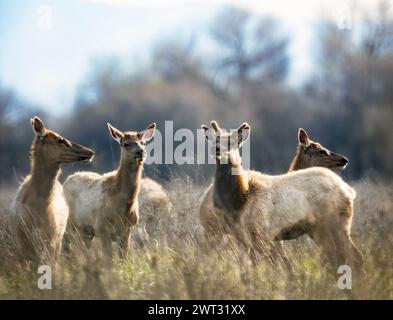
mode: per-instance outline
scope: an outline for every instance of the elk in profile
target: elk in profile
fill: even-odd
[[[154,135],[156,126],[154,122],[143,131],[139,132],[133,131],[123,132],[108,124],[108,128],[112,138],[120,144],[121,150],[120,163],[117,170],[102,175],[92,172],[81,172],[71,175],[64,184],[65,195],[70,208],[70,217],[67,228],[67,241],[66,248],[69,248],[69,236],[74,228],[78,229],[88,249],[94,237],[100,237],[104,251],[110,258],[112,254],[112,239],[116,242],[120,250],[121,257],[126,257],[129,251],[132,227],[137,224],[139,218],[138,197],[141,183],[144,160],[146,156],[145,145]]]
[[[333,170],[336,169],[343,169],[347,166],[348,162],[347,158],[337,153],[331,151],[319,143],[311,140],[307,133],[304,129],[300,128],[298,132],[298,145],[296,154],[290,166],[289,171],[293,171],[313,167],[325,167]]]
[[[69,214],[69,208],[64,197],[63,188],[58,179],[61,172],[60,167],[61,163],[81,162],[86,163],[92,160],[94,152],[63,137],[57,133],[46,128],[44,124],[38,117],[34,117],[31,122],[35,137],[31,147],[31,171],[19,188],[11,207],[10,226],[15,235],[18,253],[22,262],[35,263],[45,260],[56,259],[60,251],[61,243]]]
[[[281,175],[266,175],[256,171],[244,170],[242,166],[239,150],[242,144],[248,138],[251,128],[246,122],[233,133],[229,133],[219,127],[216,121],[212,121],[212,129],[202,126],[204,132],[207,139],[212,146],[216,159],[216,169],[214,183],[206,193],[211,193],[214,208],[214,212],[221,222],[223,229],[231,234],[254,257],[263,250],[260,243],[270,243],[274,254],[281,256],[280,248],[275,245],[282,240],[291,240],[303,235],[308,235],[319,245],[334,267],[346,263],[358,269],[362,267],[362,255],[353,243],[350,233],[353,211],[353,201],[356,195],[354,190],[343,181],[337,174],[326,168],[317,167],[300,170]]]

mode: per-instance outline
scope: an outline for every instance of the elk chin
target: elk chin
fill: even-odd
[[[93,160],[94,156],[90,156],[92,157],[79,157],[79,162],[84,163],[91,163]]]
[[[336,163],[338,164],[328,166],[327,168],[337,173],[343,171],[347,166],[347,164],[343,165],[342,163]]]
[[[348,164],[341,165],[343,164],[338,164],[337,166],[338,170],[342,171],[342,170],[346,169],[347,165]]]
[[[135,161],[138,167],[139,166],[143,166],[144,164],[145,158],[136,157],[135,160]]]
[[[94,156],[88,155],[89,156],[79,155],[74,155],[76,156],[72,156],[68,157],[64,160],[61,162],[68,163],[76,162],[85,163],[89,163],[93,160]]]

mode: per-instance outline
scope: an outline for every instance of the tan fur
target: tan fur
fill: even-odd
[[[22,262],[30,262],[37,263],[44,260],[56,259],[59,253],[62,240],[69,212],[63,193],[63,189],[58,180],[60,173],[60,163],[64,162],[85,161],[91,158],[94,154],[90,149],[83,147],[65,139],[58,134],[45,128],[41,120],[36,117],[32,121],[33,129],[38,131],[31,147],[31,171],[20,187],[11,206],[10,224],[16,238],[17,252]]]
[[[76,173],[69,177],[64,184],[65,195],[70,207],[70,217],[67,229],[67,239],[66,250],[70,249],[68,236],[75,227],[80,231],[87,247],[89,247],[94,237],[100,238],[105,252],[108,256],[112,256],[112,240],[117,243],[122,257],[126,257],[130,249],[131,229],[139,221],[139,206],[138,199],[143,168],[144,150],[145,141],[149,140],[153,135],[149,134],[149,138],[144,138],[145,132],[155,131],[155,123],[142,132],[122,132],[107,124],[114,139],[121,144],[121,156],[118,170],[102,175],[91,172],[84,172]]]
[[[345,168],[348,162],[347,158],[337,153],[331,151],[317,142],[311,140],[303,129],[300,128],[298,135],[299,141],[296,154],[290,166],[289,171],[293,171],[313,167],[325,167],[331,169],[340,169]]]
[[[230,170],[232,166],[230,157],[227,165],[221,164],[224,157],[220,156],[217,162],[215,180],[205,194],[200,211],[201,222],[205,229],[208,238],[216,238],[228,231],[248,250],[255,255],[267,250],[265,245],[262,251],[260,244],[272,241],[293,239],[303,234],[307,234],[319,244],[335,266],[336,262],[345,263],[348,257],[355,266],[360,266],[362,262],[360,253],[353,244],[350,235],[353,201],[356,193],[342,179],[330,170],[323,168],[310,168],[276,176],[265,175],[255,171],[245,171],[241,173],[242,179],[233,177]],[[245,183],[248,184],[247,193],[242,193]],[[231,152],[239,152],[235,147]],[[337,242],[331,242],[331,237]]]
[[[142,180],[138,201],[139,201],[140,212],[142,212],[138,226],[138,233],[135,233],[134,239],[141,245],[145,245],[148,239],[151,238],[155,239],[160,231],[160,225],[163,221],[167,221],[170,217],[172,206],[170,199],[163,186],[151,178],[145,177]]]
[[[349,161],[343,156],[331,151],[317,142],[311,140],[308,136],[304,129],[300,128],[298,134],[298,144],[295,156],[290,165],[289,172],[314,167],[326,167],[332,169],[343,168]],[[203,197],[202,203],[199,211],[201,223],[206,231],[206,237],[210,243],[216,242],[222,235],[222,227],[219,227],[214,209],[212,193],[213,185],[211,185]],[[219,128],[216,122],[213,128]]]

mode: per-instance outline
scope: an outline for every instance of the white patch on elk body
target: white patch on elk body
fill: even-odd
[[[114,171],[103,175],[91,172],[80,172],[75,174],[68,179],[64,186],[67,199],[68,202],[73,206],[75,215],[74,217],[74,223],[79,227],[86,225],[90,225],[97,229],[99,216],[105,215],[105,208],[110,206],[112,200],[103,189],[102,185],[106,178],[117,173]]]
[[[69,214],[69,208],[64,195],[63,188],[60,182],[56,181],[53,187],[52,194],[51,206],[54,213],[53,217],[54,216],[56,228],[56,234],[62,238],[64,234],[66,227]]]

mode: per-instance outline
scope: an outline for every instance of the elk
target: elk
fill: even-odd
[[[362,268],[362,255],[352,241],[350,233],[353,211],[353,201],[356,195],[355,191],[342,180],[339,176],[329,169],[321,167],[315,167],[291,172],[281,175],[268,175],[255,171],[243,169],[239,149],[249,136],[251,128],[247,123],[242,124],[235,132],[230,133],[220,128],[216,121],[211,122],[213,129],[202,126],[206,138],[213,148],[216,160],[216,169],[214,182],[207,192],[207,197],[211,197],[216,217],[220,220],[223,230],[233,235],[240,245],[244,248],[254,257],[259,253],[264,253],[261,244],[268,244],[275,255],[281,256],[282,252],[277,244],[284,240],[291,240],[303,235],[307,235],[317,243],[335,268],[340,265],[346,263],[358,269]]]
[[[91,161],[94,155],[93,151],[83,146],[77,144],[46,128],[43,122],[37,116],[30,120],[35,136],[31,148],[31,171],[17,191],[16,196],[11,205],[10,226],[15,236],[18,252],[22,263],[37,263],[44,260],[56,259],[60,252],[62,239],[64,234],[69,213],[69,208],[64,197],[63,188],[58,179],[61,172],[60,166],[62,163],[81,162],[86,163]]]
[[[134,131],[122,132],[108,123],[107,125],[112,138],[120,144],[121,150],[120,162],[117,170],[102,175],[92,172],[79,172],[70,176],[64,184],[65,195],[70,208],[70,217],[67,227],[66,249],[69,250],[69,235],[76,228],[80,233],[85,244],[88,249],[94,237],[100,237],[104,252],[108,257],[112,257],[112,240],[114,240],[120,250],[120,256],[125,259],[129,252],[131,237],[131,228],[137,224],[139,218],[138,197],[141,184],[143,165],[146,155],[145,144],[154,137],[156,123],[149,125],[144,131],[138,132]]]
[[[289,172],[312,167],[325,167],[334,170],[342,170],[347,166],[348,162],[347,158],[331,151],[317,142],[312,141],[309,137],[307,133],[303,128],[299,128],[298,133],[298,144],[295,156],[289,168]],[[211,246],[221,238],[225,232],[215,213],[213,201],[213,187],[210,186],[204,196],[199,211],[201,223],[205,231],[205,235]]]
[[[331,151],[317,142],[312,141],[309,137],[307,133],[304,129],[300,128],[298,132],[298,141],[299,141],[296,154],[290,166],[289,171],[293,171],[313,167],[325,167],[331,169],[343,169],[347,166],[348,162],[347,158],[337,153]]]
[[[139,244],[140,246],[144,246],[149,239],[157,236],[160,230],[160,224],[163,219],[169,219],[171,211],[173,206],[169,197],[163,186],[156,181],[148,177],[144,177],[142,180],[141,187],[138,199],[140,212],[143,212],[138,223],[138,229],[133,238],[134,242]]]

